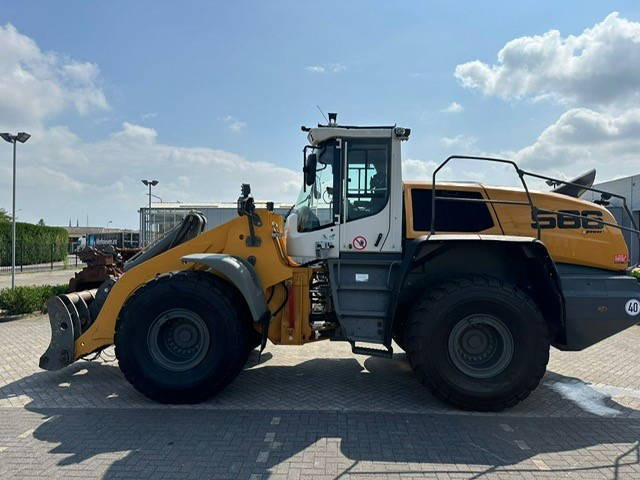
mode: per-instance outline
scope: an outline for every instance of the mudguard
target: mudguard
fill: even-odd
[[[230,281],[240,292],[246,301],[252,316],[254,322],[262,322],[268,316],[270,319],[270,313],[268,309],[266,300],[261,283],[253,266],[247,261],[240,257],[224,254],[194,254],[181,257],[182,263],[193,263],[206,266],[215,273],[221,275]]]

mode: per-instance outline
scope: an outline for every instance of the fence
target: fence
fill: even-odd
[[[16,272],[25,272],[49,270],[56,270],[70,268],[82,268],[82,263],[78,260],[77,255],[68,253],[69,247],[67,242],[51,242],[23,241],[18,236],[16,244]],[[4,273],[11,272],[12,248],[11,242],[0,242],[0,274]]]

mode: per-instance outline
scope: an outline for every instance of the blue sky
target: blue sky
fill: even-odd
[[[637,91],[623,86],[634,81],[625,70],[584,84],[592,67],[579,67],[574,77],[557,79],[561,60],[527,66],[526,48],[515,48],[506,74],[463,67],[456,76],[456,67],[475,60],[499,68],[498,52],[516,38],[534,38],[556,29],[564,40],[602,23],[614,10],[620,15],[584,41],[605,44],[612,64],[633,60],[639,48],[635,28],[640,20],[640,3],[630,2],[305,2],[263,1],[229,2],[86,1],[40,2],[23,0],[0,12],[0,23],[5,30],[5,50],[15,46],[16,55],[0,53],[0,73],[26,70],[40,85],[29,95],[43,97],[28,115],[0,99],[0,126],[6,130],[31,129],[35,140],[20,148],[27,179],[19,191],[21,218],[61,225],[89,214],[93,223],[137,226],[136,208],[145,202],[140,175],[158,177],[157,193],[171,201],[234,201],[240,182],[251,178],[256,198],[293,200],[305,139],[298,127],[322,120],[316,106],[338,113],[342,123],[395,123],[413,128],[412,138],[405,146],[406,174],[422,176],[448,153],[509,153],[531,168],[572,177],[604,156],[633,150],[627,142],[607,151],[602,143],[585,149],[561,144],[553,130],[543,138],[548,127],[563,131],[585,123],[621,122],[633,130],[635,123],[624,115],[637,106]],[[6,164],[0,163],[0,207],[10,208]],[[635,172],[614,168],[606,161],[602,179]],[[19,83],[21,76],[3,88],[31,92]],[[522,79],[522,72],[535,76],[540,67],[540,79]],[[610,100],[600,91],[621,90]],[[554,156],[568,157],[576,159],[558,164]],[[576,57],[590,46],[573,49]],[[23,39],[36,49],[20,46]]]

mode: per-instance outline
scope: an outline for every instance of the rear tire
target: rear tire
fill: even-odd
[[[410,363],[419,380],[441,399],[462,409],[484,411],[498,411],[514,405],[526,398],[537,386],[545,372],[549,356],[549,336],[547,326],[537,306],[529,296],[515,286],[493,278],[476,276],[471,278],[450,281],[427,292],[426,296],[415,304],[408,317],[404,338]]]
[[[120,315],[115,332],[115,350],[121,370],[129,382],[145,396],[162,403],[197,403],[215,395],[237,376],[246,362],[249,352],[248,342],[249,322],[233,304],[233,291],[223,282],[207,272],[187,271],[163,275],[143,286],[128,300]]]

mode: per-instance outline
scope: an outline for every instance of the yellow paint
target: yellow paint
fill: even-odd
[[[75,360],[102,347],[112,345],[116,321],[122,307],[126,301],[138,288],[157,276],[165,273],[204,267],[181,263],[181,258],[189,254],[204,253],[224,253],[246,258],[253,255],[257,259],[255,269],[268,298],[272,288],[276,289],[268,307],[274,312],[284,299],[284,289],[277,284],[284,281],[296,287],[295,298],[299,299],[291,307],[298,312],[295,338],[300,344],[303,340],[301,321],[308,316],[308,293],[301,290],[308,287],[310,269],[297,267],[284,256],[278,235],[282,233],[283,220],[281,216],[266,210],[256,210],[262,221],[262,225],[256,228],[256,234],[262,241],[260,247],[247,247],[246,240],[249,231],[247,217],[239,217],[204,233],[137,266],[124,274],[115,284],[93,325],[75,342]],[[288,313],[289,307],[285,306],[273,320],[269,330],[269,339],[276,343],[280,343],[281,331],[280,322]],[[306,283],[299,278],[306,277]]]
[[[570,229],[541,229],[541,240],[546,246],[554,262],[580,265],[613,270],[623,270],[627,268],[627,263],[615,263],[615,256],[619,254],[628,255],[628,250],[621,230],[614,227],[604,226],[599,230],[586,230],[582,228]],[[538,232],[532,225],[531,208],[527,205],[490,204],[489,210],[494,221],[494,227],[479,233],[490,234],[499,233],[508,235],[536,237]],[[596,210],[602,212],[602,220],[616,225],[616,220],[606,208],[587,201],[549,192],[541,192],[531,191],[533,204],[540,209],[555,210],[576,210],[581,212],[585,210]],[[528,201],[525,192],[519,189],[482,186],[478,184],[468,184],[444,183],[438,185],[438,189],[477,191],[487,200]],[[415,238],[426,233],[413,229],[413,206],[411,200],[411,188],[431,188],[431,182],[412,182],[404,184],[404,192],[406,215],[406,238]],[[430,208],[429,204],[420,208]],[[457,233],[455,232],[438,232],[442,233]]]
[[[205,268],[191,264],[183,264],[180,259],[188,254],[205,253],[226,253],[247,259],[251,256],[256,258],[255,268],[267,298],[271,297],[268,307],[274,313],[285,301],[285,290],[280,283],[285,282],[291,296],[273,319],[267,335],[272,342],[291,345],[300,345],[314,340],[309,322],[310,307],[309,286],[312,269],[299,266],[286,256],[286,245],[282,235],[283,217],[266,210],[257,210],[263,224],[255,229],[262,242],[259,247],[248,247],[245,242],[249,231],[247,217],[238,217],[139,265],[123,275],[115,284],[93,325],[75,342],[75,360],[112,343],[116,322],[123,305],[138,288],[157,276],[168,272]],[[616,254],[629,254],[620,230],[606,226],[596,233],[578,229],[563,229],[543,230],[541,238],[555,261],[615,270],[623,270],[628,265],[613,262]],[[502,234],[536,237],[536,231],[531,225],[531,212],[528,206],[492,204],[489,208],[495,226],[480,233],[491,234]],[[551,193],[532,192],[534,204],[540,208],[552,210],[597,210],[602,212],[604,222],[616,223],[613,216],[604,208],[590,202]],[[447,183],[437,188],[479,191],[485,199],[526,201],[525,193],[518,190],[482,186],[478,184],[459,184]],[[415,188],[430,188],[430,183],[412,182],[404,185],[406,217],[406,238],[415,238],[426,233],[414,230],[410,189]]]

